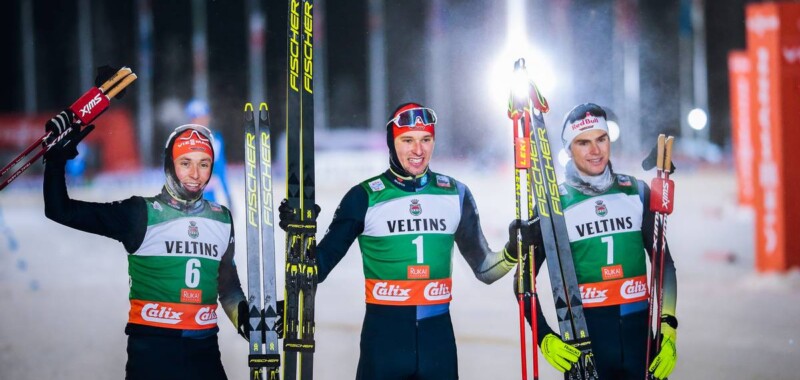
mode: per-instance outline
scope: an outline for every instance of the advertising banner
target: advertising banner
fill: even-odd
[[[746,8],[746,27],[747,47],[751,70],[750,83],[750,97],[752,137],[754,141],[755,189],[755,221],[756,269],[763,272],[781,271],[800,266],[800,249],[792,249],[786,235],[789,226],[797,226],[800,221],[800,193],[788,190],[792,183],[796,184],[800,178],[800,165],[791,165],[790,154],[800,146],[800,3],[750,3]]]

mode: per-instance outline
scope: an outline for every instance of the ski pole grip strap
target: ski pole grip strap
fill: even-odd
[[[651,183],[650,203],[649,207],[651,211],[666,214],[668,215],[672,213],[673,209],[674,191],[674,183],[671,179],[665,178],[654,178]]]
[[[676,317],[671,315],[665,314],[661,316],[661,322],[666,324],[674,329],[678,329],[678,321]]]
[[[287,227],[287,232],[291,233],[304,234],[315,234],[317,226],[315,221],[295,221],[290,223]]]
[[[76,115],[76,117],[84,126],[90,123],[104,111],[108,108],[109,104],[108,98],[96,86],[88,91],[68,108]]]

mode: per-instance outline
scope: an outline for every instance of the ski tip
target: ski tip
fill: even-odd
[[[244,111],[253,111],[254,109],[252,103],[248,102],[247,102],[244,107]]]
[[[533,81],[530,81],[529,86],[531,91],[530,96],[533,101],[534,108],[542,113],[547,113],[550,109],[549,105],[545,97],[543,96],[538,87]]]
[[[259,110],[261,111],[262,110],[269,111],[268,104],[265,102],[261,102],[259,106]]]

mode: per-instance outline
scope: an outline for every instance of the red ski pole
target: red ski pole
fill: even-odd
[[[656,177],[652,180],[649,209],[654,212],[654,219],[650,282],[650,300],[648,316],[648,324],[646,354],[645,379],[651,379],[652,375],[649,371],[651,356],[651,347],[653,343],[657,344],[660,336],[661,325],[660,321],[663,304],[663,270],[666,245],[666,238],[667,216],[673,211],[674,187],[674,182],[668,178],[672,168],[671,159],[671,152],[674,139],[672,136],[666,137],[662,133],[658,137],[656,165],[657,170]],[[651,338],[651,333],[655,324],[655,333]]]
[[[515,157],[514,173],[515,187],[515,218],[521,221],[521,194],[522,190],[521,181],[521,170],[527,170],[530,166],[529,151],[530,145],[529,134],[525,132],[522,117],[522,110],[516,97],[512,94],[510,99],[508,115],[512,119]],[[524,301],[525,289],[523,268],[524,254],[521,236],[521,231],[516,230],[517,238],[516,244],[518,265],[516,271],[516,285],[519,314],[520,347],[521,367],[521,376],[522,380],[527,380],[527,353],[525,333],[525,305]]]
[[[0,191],[18,177],[53,146],[72,131],[72,124],[88,125],[108,108],[110,99],[116,96],[137,78],[128,67],[123,67],[99,87],[94,87],[85,93],[66,110],[49,121],[55,124],[61,133],[53,139],[52,132],[47,133],[35,141],[19,155],[13,159],[0,172],[1,178],[12,168],[16,166],[38,147],[42,147],[35,154],[0,183]]]

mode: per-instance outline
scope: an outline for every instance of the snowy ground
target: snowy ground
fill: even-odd
[[[51,222],[44,217],[40,188],[15,184],[0,194],[0,207],[5,225],[0,225],[0,363],[0,380],[49,379],[123,379],[126,337],[123,332],[128,310],[126,261],[123,247],[115,241],[75,231]],[[676,211],[669,219],[669,237],[679,276],[678,316],[680,320],[678,343],[679,362],[672,379],[800,379],[800,291],[800,275],[756,275],[753,270],[753,216],[735,207],[735,178],[727,171],[707,169],[675,173],[677,185]],[[518,379],[519,373],[517,309],[511,291],[511,275],[487,287],[473,277],[465,261],[459,257],[454,262],[454,299],[452,310],[458,345],[460,374],[463,379]],[[358,339],[363,311],[363,277],[356,245],[317,292],[317,347],[315,375],[317,379],[353,379],[358,356]],[[506,226],[513,216],[512,173],[501,169],[491,174],[470,172],[469,167],[452,165],[436,168],[457,177],[471,187],[481,210],[483,228],[492,247],[498,250],[506,239]],[[341,196],[362,176],[361,171],[383,166],[384,158],[378,164],[351,171],[318,169],[318,202],[323,208],[319,228],[324,231]],[[90,187],[74,187],[71,192],[76,199],[102,201],[122,199],[134,194],[154,195],[160,184],[153,182],[130,182],[130,177]],[[247,347],[226,318],[222,317],[220,339],[223,361],[230,379],[246,379]],[[245,241],[241,201],[234,203],[239,243]],[[241,178],[234,169],[231,180],[236,200],[242,199]],[[542,358],[540,362],[541,379],[560,379]],[[240,276],[245,283],[244,244],[237,245]],[[550,295],[544,276],[539,280],[540,294]],[[552,299],[543,296],[544,310],[552,310]],[[276,178],[276,188],[282,188],[282,178]],[[283,234],[275,238],[282,245]]]

